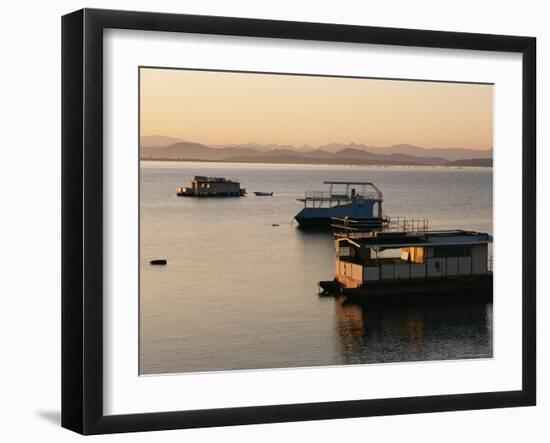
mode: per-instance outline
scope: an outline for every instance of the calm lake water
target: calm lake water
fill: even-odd
[[[142,374],[272,368],[492,357],[492,303],[472,304],[364,307],[317,296],[317,282],[334,278],[333,246],[331,234],[305,233],[297,229],[293,217],[304,205],[297,201],[308,190],[323,190],[323,180],[358,180],[374,182],[384,193],[384,211],[387,215],[429,219],[431,229],[470,229],[492,233],[492,168],[443,168],[280,165],[146,161],[141,163],[141,278],[140,311],[140,370]],[[199,199],[176,197],[176,188],[188,182],[195,175],[220,176],[240,181],[250,194],[245,198]],[[168,266],[150,266],[149,259],[167,258]],[[253,191],[274,191],[274,197],[254,197]]]

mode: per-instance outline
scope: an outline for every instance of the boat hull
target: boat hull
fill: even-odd
[[[401,280],[371,282],[358,288],[347,288],[336,281],[324,282],[319,282],[319,286],[323,289],[323,295],[342,295],[351,300],[364,302],[383,303],[413,303],[423,301],[440,301],[444,302],[460,300],[485,301],[493,301],[493,274],[484,274],[463,277],[449,278],[439,278],[412,280],[407,280],[405,283]]]
[[[325,217],[305,218],[301,219],[296,216],[295,219],[298,223],[298,228],[305,230],[322,230],[329,231],[333,230],[332,226],[335,221],[330,217]],[[375,218],[370,218],[372,221],[372,230],[380,229],[383,224],[383,219]]]
[[[310,207],[304,208],[294,217],[301,229],[322,230],[331,230],[332,218],[342,218],[349,217],[361,219],[367,219],[380,220],[380,227],[383,221],[373,215],[373,203],[370,201],[362,201],[344,205],[340,205],[329,208],[312,208]]]
[[[296,215],[295,219],[298,223],[298,228],[305,230],[325,230],[327,231],[331,229],[331,217],[301,218]]]
[[[219,192],[221,191],[213,192],[201,192],[199,193],[193,192],[191,188],[179,188],[176,194],[179,197],[185,197],[208,198],[217,198],[240,197],[244,197],[246,194],[246,189],[242,188],[237,192],[235,191],[229,192]]]
[[[244,197],[245,195],[244,193],[238,194],[239,195],[233,194],[194,194],[177,192],[179,193],[175,194],[179,197],[184,197],[205,198],[227,198]]]

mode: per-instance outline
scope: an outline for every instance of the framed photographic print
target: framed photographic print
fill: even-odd
[[[536,284],[535,74],[536,46],[535,38],[250,19],[84,9],[62,17],[63,292],[62,297],[62,426],[84,434],[92,434],[522,406],[536,404]]]

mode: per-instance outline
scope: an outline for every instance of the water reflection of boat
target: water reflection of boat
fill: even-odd
[[[377,229],[383,224],[382,205],[383,199],[381,191],[371,182],[340,181],[326,181],[323,183],[329,185],[328,191],[309,191],[305,193],[305,197],[297,200],[304,203],[304,208],[294,217],[301,229],[315,229],[330,230],[332,217],[352,217],[370,221],[373,229]]]
[[[352,364],[375,362],[389,362],[433,359],[488,357],[492,356],[492,344],[490,327],[492,307],[492,303],[456,303],[450,304],[384,305],[373,306],[369,304],[355,303],[341,303],[336,300],[335,305],[336,329],[345,363]]]

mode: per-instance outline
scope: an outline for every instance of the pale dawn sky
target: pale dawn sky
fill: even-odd
[[[254,74],[142,68],[140,75],[141,135],[165,135],[206,144],[239,144],[246,143],[308,145],[317,146],[330,143],[359,143],[376,146],[384,146],[405,143],[431,148],[456,147],[478,149],[492,149],[493,117],[493,86],[487,85],[340,78],[263,74]]]

